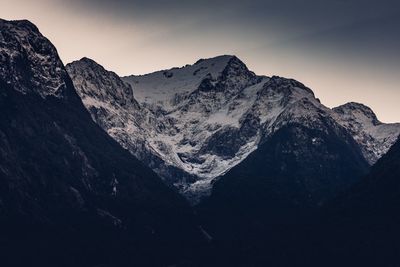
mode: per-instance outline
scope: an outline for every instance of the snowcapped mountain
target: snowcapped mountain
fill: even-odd
[[[94,119],[120,143],[140,159],[150,165],[163,179],[179,188],[184,195],[196,202],[200,196],[209,193],[215,178],[224,174],[247,157],[269,136],[287,124],[295,122],[315,128],[320,127],[320,118],[325,117],[335,121],[338,127],[346,125],[337,112],[322,105],[310,89],[297,81],[276,76],[270,77],[258,76],[248,69],[244,63],[235,56],[226,55],[208,59],[201,59],[192,65],[160,71],[144,75],[123,77],[125,84],[115,80],[115,74],[110,73],[98,79],[95,75],[85,75],[85,69],[90,67],[81,62],[72,62],[67,68],[82,99]],[[113,94],[113,90],[102,87],[109,74],[122,91],[128,86],[132,87],[134,99],[139,103],[133,108],[111,102],[87,91],[94,91],[98,87],[109,94]],[[386,151],[392,143],[392,139],[386,139],[384,147],[377,145],[371,149]],[[96,66],[92,72],[103,73],[98,71]]]
[[[389,123],[387,124],[380,122],[374,112],[368,107],[362,104],[351,102],[333,109],[336,120],[349,131],[360,146],[365,157],[370,164],[374,164],[377,160],[387,152],[397,139],[400,133],[400,123]]]
[[[154,112],[161,112],[167,117],[171,118],[178,131],[172,135],[166,134],[158,141],[169,144],[169,150],[179,157],[173,161],[177,166],[190,173],[199,177],[198,181],[188,185],[184,185],[184,192],[189,195],[201,192],[209,192],[212,180],[221,175],[240,162],[256,149],[259,143],[279,126],[287,122],[287,119],[277,122],[278,116],[282,118],[292,110],[296,116],[289,116],[292,121],[301,115],[312,116],[312,112],[302,106],[307,101],[309,105],[325,109],[314,96],[312,91],[297,81],[276,77],[257,76],[252,72],[248,70],[244,63],[234,56],[221,56],[212,59],[200,60],[193,65],[183,67],[141,76],[131,76],[123,79],[132,85],[135,97],[141,105]],[[298,120],[304,121],[303,117]]]
[[[201,60],[191,66],[137,77],[130,77],[125,79],[134,87],[134,95],[142,105],[156,114],[160,114],[171,122],[171,127],[164,130],[151,141],[153,147],[162,154],[164,159],[168,162],[199,178],[196,182],[189,185],[185,184],[176,184],[189,194],[209,189],[211,180],[239,162],[254,149],[255,136],[251,134],[238,141],[239,131],[243,120],[242,116],[249,107],[249,98],[254,97],[244,89],[253,90],[260,86],[262,79],[251,73],[240,60],[232,56],[222,56],[208,60]],[[238,137],[228,137],[229,133]],[[248,129],[241,129],[242,133]],[[154,83],[160,83],[156,87]]]

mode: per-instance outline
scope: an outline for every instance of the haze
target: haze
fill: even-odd
[[[80,1],[42,0],[14,0],[10,1],[0,0],[0,17],[6,19],[30,19],[55,44],[63,61],[67,63],[85,56],[93,59],[107,68],[121,75],[140,74],[193,63],[200,58],[206,58],[224,54],[234,54],[244,61],[250,69],[260,75],[278,75],[299,80],[312,89],[325,105],[332,107],[351,101],[361,102],[371,107],[383,122],[400,122],[400,51],[400,4],[393,0],[373,1],[351,0],[315,0],[247,1],[183,1],[171,0],[167,1],[119,0],[115,1],[97,0]]]

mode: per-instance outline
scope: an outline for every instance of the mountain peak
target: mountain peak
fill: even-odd
[[[79,62],[84,62],[90,64],[101,65],[97,63],[97,62],[90,58],[86,57],[82,57],[79,61],[78,59]]]
[[[21,29],[24,29],[28,31],[39,33],[39,30],[31,21],[27,20],[12,20],[8,21],[3,19],[0,19],[0,26],[3,27],[17,27]]]
[[[156,108],[161,105],[168,112],[176,109],[178,105],[185,105],[189,100],[192,95],[201,92],[227,92],[227,88],[232,89],[230,93],[239,93],[246,86],[254,84],[257,76],[252,72],[247,69],[246,65],[235,56],[227,55],[224,55],[206,59],[201,59],[192,65],[187,65],[183,67],[159,71],[148,74],[137,76],[133,75],[121,78],[126,82],[132,85],[134,89],[135,98],[142,104]]]
[[[279,76],[273,76],[267,80],[264,84],[262,90],[260,90],[259,95],[267,98],[273,98],[271,97],[277,93],[283,95],[282,103],[288,102],[292,99],[295,100],[299,100],[305,98],[318,102],[320,104],[319,100],[315,96],[313,91],[297,80],[284,78]]]
[[[24,94],[31,93],[35,93],[44,98],[50,95],[60,97],[66,93],[68,76],[55,48],[48,39],[41,34],[36,26],[27,20],[12,21],[0,20],[0,78],[6,83],[10,85],[16,90]]]
[[[219,55],[221,56],[217,56],[210,58],[202,58],[198,60],[193,64],[196,65],[197,65],[203,62],[230,62],[228,61],[234,58],[238,58],[236,56],[232,55]]]
[[[244,62],[234,55],[222,55],[214,57],[205,59],[200,59],[192,66],[199,66],[204,68],[207,67],[209,68],[216,67],[217,70],[223,74],[225,73],[223,72],[228,72],[234,70],[238,71],[239,70],[243,72],[250,72],[247,67]],[[252,72],[251,73],[255,76]]]
[[[204,70],[209,72],[214,78],[218,78],[219,74],[223,74],[223,72],[236,67],[240,66],[240,68],[249,71],[246,66],[240,59],[233,55],[221,55],[216,57],[208,58],[203,58],[196,61],[193,65],[189,65],[183,68],[191,67],[196,68],[200,68],[200,70]]]
[[[374,125],[378,125],[382,124],[378,119],[376,115],[371,108],[363,104],[355,102],[349,102],[347,103],[334,108],[333,109],[335,112],[347,117],[350,118],[350,117],[356,119],[360,120],[361,119],[364,121],[368,121]]]
[[[66,69],[73,80],[76,89],[78,93],[84,101],[95,101],[100,101],[102,102],[106,100],[111,103],[116,103],[121,106],[130,105],[137,109],[139,106],[133,96],[132,86],[122,81],[116,73],[107,70],[102,66],[90,58],[85,57],[77,61],[67,64]]]
[[[93,68],[100,69],[106,71],[103,66],[98,63],[94,60],[90,58],[86,57],[84,57],[79,60],[77,60],[67,64],[67,67],[70,66],[78,67],[83,69],[86,68]]]

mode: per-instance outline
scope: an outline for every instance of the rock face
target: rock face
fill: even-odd
[[[335,127],[343,127],[356,140],[368,162],[372,163],[393,144],[395,135],[400,133],[398,124],[382,124],[377,128],[372,129],[366,121],[361,120],[356,129],[348,116],[341,113],[339,108],[332,110],[322,105],[309,88],[294,80],[275,76],[269,77],[255,75],[237,57],[225,55],[209,59],[203,59],[193,64],[140,76],[130,76],[121,78],[125,83],[116,80],[115,74],[97,70],[102,67],[85,64],[86,59],[69,64],[67,68],[84,103],[95,121],[99,124],[116,140],[159,174],[167,183],[175,186],[189,199],[195,203],[211,192],[212,183],[246,158],[274,133],[289,123],[295,122],[312,129],[318,130],[319,124],[312,125],[317,117],[323,116],[335,121]],[[99,87],[102,92],[105,79],[114,83],[111,87],[125,90],[130,85],[138,105],[133,108],[109,102],[107,98],[100,97],[95,93],[87,93]],[[101,78],[94,75],[87,76],[86,72],[101,74]],[[105,90],[109,94],[113,94],[113,89]],[[363,136],[372,136],[369,140]]]
[[[183,255],[178,251],[187,247],[188,241],[195,245],[200,236],[194,223],[190,209],[183,198],[165,186],[156,174],[125,150],[94,123],[81,101],[53,45],[29,21],[10,21],[0,20],[0,218],[2,264],[18,265],[63,266],[132,265],[146,263],[151,265],[176,263]],[[139,105],[133,100],[131,89],[127,85],[122,91],[114,90],[114,97],[106,99],[111,103],[135,110]],[[96,95],[105,97],[104,91],[96,90]],[[155,252],[159,258],[147,257]]]

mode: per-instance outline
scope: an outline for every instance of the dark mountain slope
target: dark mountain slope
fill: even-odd
[[[185,247],[195,246],[200,237],[195,226],[191,212],[183,198],[166,187],[156,175],[122,148],[99,127],[94,123],[76,93],[72,83],[51,43],[43,37],[34,25],[27,21],[0,21],[0,218],[2,265],[61,266],[134,265],[152,265],[176,263],[187,257]]]
[[[316,242],[324,253],[320,254],[320,258],[329,258],[336,259],[331,264],[357,264],[365,266],[400,266],[400,217],[399,213],[400,203],[400,139],[391,148],[372,168],[370,174],[358,184],[325,207],[322,216],[318,230],[315,235]],[[325,238],[320,239],[322,232]]]
[[[368,165],[351,136],[337,123],[316,110],[317,115],[307,119],[303,124],[296,123],[295,114],[287,113],[287,124],[282,126],[242,162],[233,168],[215,183],[211,197],[198,207],[205,227],[223,252],[229,254],[234,251],[231,264],[243,266],[272,264],[272,266],[293,266],[301,262],[308,261],[308,250],[313,251],[314,247],[302,242],[308,238],[305,229],[309,228],[309,218],[327,201],[357,182],[368,170]]]

